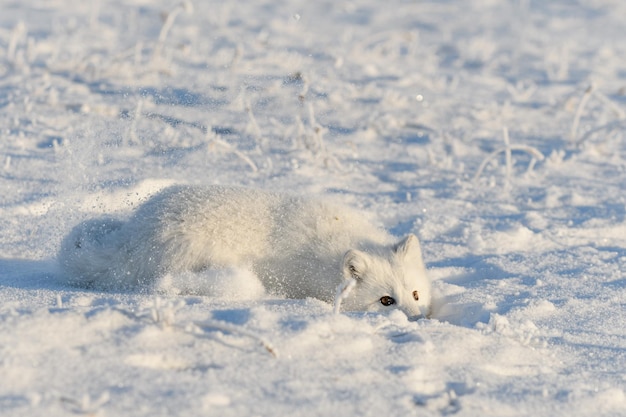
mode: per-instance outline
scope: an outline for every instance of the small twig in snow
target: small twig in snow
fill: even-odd
[[[162,301],[160,297],[156,297],[154,301],[154,306],[150,310],[150,318],[156,323],[161,325],[165,327],[170,327],[174,325],[175,310],[176,310],[181,306],[168,303],[162,306]]]
[[[137,134],[137,124],[140,117],[141,117],[143,104],[143,100],[138,100],[134,113],[134,116],[130,126],[128,134],[130,139],[130,144],[136,144],[141,143]]]
[[[616,103],[611,100],[605,95],[599,91],[594,89],[593,94],[593,95],[601,101],[611,109],[616,115],[619,119],[623,119],[626,118],[626,112],[619,107]]]
[[[511,145],[509,140],[508,129],[503,128],[504,136],[505,146],[494,151],[485,158],[479,167],[473,180],[477,180],[482,174],[487,164],[497,157],[501,153],[505,153],[506,163],[507,181],[509,180],[512,173],[512,168],[511,151],[522,151],[528,153],[533,158],[529,165],[529,170],[532,168],[537,160],[541,161],[545,159],[544,155],[537,149],[531,146],[525,145]]]
[[[83,397],[79,400],[74,399],[69,397],[60,397],[60,401],[71,406],[71,411],[82,414],[93,415],[97,413],[99,408],[100,408],[110,400],[110,395],[108,391],[104,391],[97,399],[93,399],[87,394],[83,395]]]
[[[588,139],[594,134],[598,132],[603,130],[607,130],[607,132],[611,132],[613,130],[617,128],[622,128],[626,127],[626,119],[622,119],[618,120],[615,120],[611,122],[594,128],[589,130],[577,140],[576,145],[578,146]]]
[[[570,132],[570,140],[575,141],[582,113],[591,95],[594,90],[594,86],[592,83],[586,90],[578,105],[574,118]]]
[[[333,310],[334,314],[339,314],[343,301],[347,298],[355,286],[356,284],[356,279],[350,278],[338,285],[334,301],[334,306]]]
[[[243,47],[241,44],[237,44],[233,53],[233,56],[230,63],[229,62],[229,67],[230,71],[234,71],[241,58],[243,55]]]
[[[246,155],[242,152],[238,150],[233,146],[222,139],[216,134],[211,131],[211,129],[208,129],[209,134],[211,134],[207,147],[209,150],[213,147],[217,146],[222,148],[233,153],[242,160],[250,167],[253,172],[258,172],[258,168],[254,162]]]
[[[25,24],[21,21],[16,24],[11,33],[7,50],[6,56],[8,61],[15,64],[16,58],[17,45],[21,38],[25,37],[27,32]]]
[[[262,140],[262,135],[261,130],[253,113],[252,108],[250,103],[246,98],[245,103],[245,108],[247,113],[248,113],[253,132],[256,142],[257,148],[259,148]]]
[[[277,357],[278,353],[272,344],[260,336],[252,332],[235,325],[226,322],[210,320],[199,322],[193,322],[194,325],[201,330],[208,329],[218,330],[241,335],[248,337],[257,341],[264,347],[266,351],[270,353],[273,357]]]
[[[307,143],[307,139],[304,125],[299,115],[295,115],[295,122],[297,130],[296,139],[296,140],[300,142],[304,145],[305,148],[309,149],[309,147]],[[293,145],[298,147],[298,142],[297,143]]]
[[[313,136],[314,140],[313,149],[315,153],[326,153],[326,149],[323,137],[323,134],[327,131],[321,125],[317,124],[315,116],[313,104],[309,102],[307,107],[308,111],[309,120],[309,124],[313,129]]]
[[[160,57],[164,43],[177,15],[182,11],[185,11],[189,13],[193,13],[193,6],[190,0],[184,0],[179,4],[172,10],[168,13],[165,14],[165,19],[160,31],[157,43],[154,50],[153,57],[153,61]]]
[[[174,317],[174,311],[178,306],[171,303],[165,304],[168,311],[164,311],[159,297],[155,298],[155,306],[151,308],[148,314],[138,314],[115,306],[113,310],[118,312],[131,319],[139,321],[146,321],[149,323],[162,325],[166,324],[168,328],[193,334],[195,329],[202,331],[208,329],[218,330],[244,336],[258,341],[264,348],[268,352],[274,357],[278,357],[278,351],[271,343],[255,333],[235,325],[221,321],[211,320],[207,320],[200,322],[194,322],[186,324],[175,324],[173,319]]]
[[[571,140],[575,141],[575,145],[579,145],[590,137],[592,134],[605,129],[611,130],[616,127],[620,127],[626,118],[626,112],[622,109],[605,95],[596,89],[592,83],[585,92],[577,108],[570,133]],[[618,120],[600,126],[592,129],[584,133],[581,137],[577,139],[577,132],[584,107],[592,95],[594,96],[612,111],[613,111],[618,118]]]
[[[306,96],[309,90],[309,83],[308,79],[305,75],[301,74],[300,73],[300,78],[302,81],[302,89],[298,97],[300,101],[300,102],[304,102],[306,98]]]
[[[503,127],[503,137],[505,145],[505,152],[506,174],[506,183],[510,182],[511,177],[512,173],[512,161],[510,141],[509,135],[507,127]]]

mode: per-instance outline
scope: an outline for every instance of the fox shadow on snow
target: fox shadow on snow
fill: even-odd
[[[22,289],[65,289],[66,287],[60,282],[58,266],[53,259],[45,260],[13,259],[0,258],[0,287],[6,287]]]

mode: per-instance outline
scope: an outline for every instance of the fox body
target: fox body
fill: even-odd
[[[205,187],[173,186],[162,191],[144,202],[127,221],[110,218],[89,220],[76,226],[60,245],[59,262],[69,281],[74,284],[99,289],[147,288],[163,276],[214,269],[243,268],[252,271],[268,291],[291,298],[313,297],[329,302],[333,300],[338,286],[353,278],[356,284],[343,302],[344,309],[374,311],[398,307],[410,317],[423,317],[430,313],[431,293],[430,282],[427,278],[418,240],[412,233],[398,243],[387,233],[374,226],[360,213],[348,207],[322,199],[314,199],[247,188],[216,186]]]

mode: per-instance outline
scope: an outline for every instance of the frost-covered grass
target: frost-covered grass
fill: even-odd
[[[626,60],[626,3],[620,0],[550,1],[272,1],[244,2],[105,0],[82,1],[4,0],[0,10],[0,416],[102,415],[108,416],[202,415],[495,415],[622,415],[626,407]],[[434,319],[409,322],[403,314],[334,313],[333,306],[314,300],[289,300],[268,296],[249,300],[146,293],[103,293],[65,286],[53,260],[60,240],[77,222],[102,213],[125,216],[148,195],[171,183],[236,184],[310,194],[329,193],[372,213],[395,235],[418,234],[439,299]]]

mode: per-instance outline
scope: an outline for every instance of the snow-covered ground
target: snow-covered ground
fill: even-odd
[[[0,416],[96,415],[101,416],[280,416],[481,415],[592,416],[626,415],[626,4],[623,0],[278,1],[2,0],[0,8]],[[243,300],[167,294],[94,292],[65,286],[54,259],[61,238],[79,221],[105,213],[124,216],[151,193],[171,183],[234,184],[312,194],[332,194],[372,214],[398,237],[413,231],[421,238],[427,265],[439,297],[434,319],[411,322],[402,314],[332,314],[332,307],[319,301],[267,298]]]

